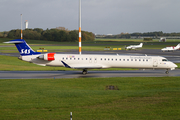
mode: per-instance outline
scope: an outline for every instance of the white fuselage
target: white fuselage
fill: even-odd
[[[82,54],[83,55],[75,54],[55,54],[54,56],[54,60],[51,60],[51,61],[39,59],[38,56],[44,55],[42,54],[40,55],[22,56],[19,58],[25,61],[31,62],[39,65],[48,66],[64,66],[64,63],[63,65],[62,61],[69,65],[73,68],[81,68],[83,69],[88,68],[86,69],[95,68],[134,68],[151,69],[149,68],[156,69],[172,69],[170,70],[176,69],[174,68],[178,66],[173,63],[174,62],[167,61],[167,59],[163,57],[157,56],[135,56],[117,55],[100,55]]]
[[[163,48],[160,50],[164,52],[169,51],[174,51],[180,49],[180,44],[179,44],[175,47],[172,46],[170,47]]]
[[[142,48],[143,44],[143,43],[138,44],[140,45],[131,45],[126,47],[126,49],[135,49]]]
[[[174,51],[179,49],[179,47],[167,47],[160,50],[164,51]]]

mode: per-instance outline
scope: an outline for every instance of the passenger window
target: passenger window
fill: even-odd
[[[102,58],[101,59],[102,61]]]
[[[129,61],[129,59],[126,60]]]
[[[121,61],[121,59],[118,60]]]
[[[79,61],[79,58],[78,59]]]
[[[133,59],[130,60],[133,61]]]
[[[113,62],[113,59],[112,60]]]
[[[87,57],[86,60],[88,60]]]

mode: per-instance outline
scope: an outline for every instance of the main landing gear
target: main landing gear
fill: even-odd
[[[83,69],[82,74],[85,75],[88,73],[87,70],[88,69]]]
[[[169,74],[169,70],[167,69],[165,73],[168,74]]]

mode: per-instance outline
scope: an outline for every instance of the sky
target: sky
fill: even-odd
[[[82,30],[92,32],[95,34],[111,34],[129,33],[140,32],[142,33],[147,32],[162,31],[165,33],[180,32],[180,0],[81,0],[82,12]],[[14,29],[21,29],[21,18],[20,14],[22,14],[23,28],[24,30],[25,28],[24,20],[28,20],[29,28],[41,28],[45,30],[58,27],[64,27],[70,30],[79,30],[79,0],[0,0],[0,9],[1,13],[0,20],[0,32],[7,31]]]

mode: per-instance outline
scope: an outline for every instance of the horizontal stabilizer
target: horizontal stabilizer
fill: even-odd
[[[6,42],[2,42],[5,43],[12,43],[16,44],[19,43],[23,43],[23,41],[10,41]]]

